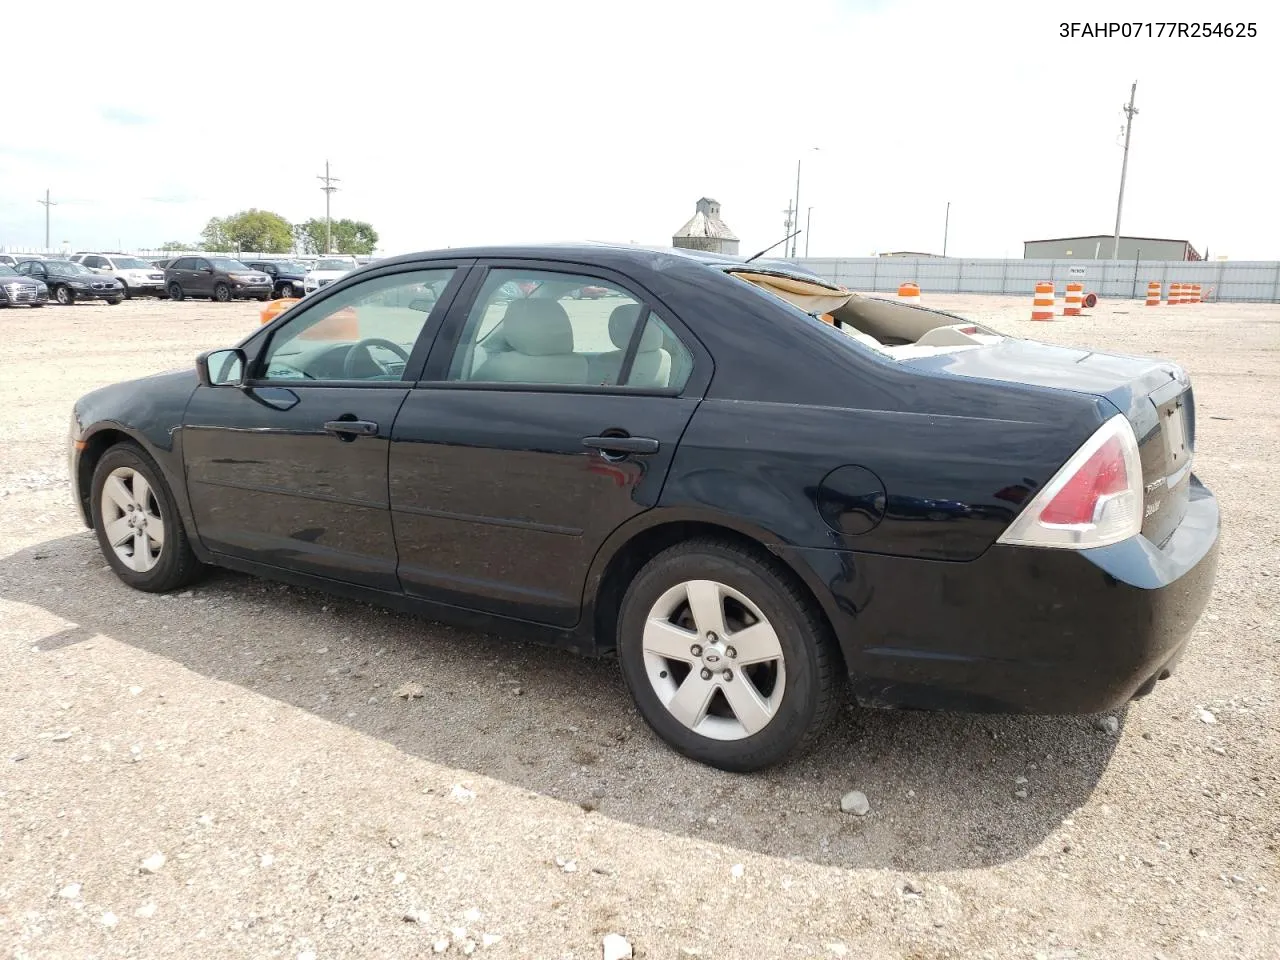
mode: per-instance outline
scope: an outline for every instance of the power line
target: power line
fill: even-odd
[[[342,181],[330,175],[330,161],[326,160],[324,176],[317,175],[317,179],[321,179],[324,185],[320,188],[326,195],[326,235],[325,254],[332,253],[330,203],[332,193],[340,189],[332,184]]]
[[[38,199],[37,202],[43,205],[45,209],[46,228],[45,233],[45,245],[44,249],[48,252],[51,248],[50,243],[50,208],[58,204],[50,199],[50,189],[47,188],[44,199]]]
[[[1121,226],[1121,216],[1130,144],[1131,129],[1133,117],[1139,112],[1134,104],[1136,96],[1136,79],[1131,87],[1131,96],[1129,102],[1122,108],[1126,118],[1125,127],[1124,153],[1117,207],[1112,260],[1118,260],[1118,249]]]

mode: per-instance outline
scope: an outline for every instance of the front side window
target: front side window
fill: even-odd
[[[402,379],[408,359],[430,313],[455,272],[449,267],[373,277],[327,298],[289,319],[271,339],[261,368],[260,379],[271,381],[313,382],[358,380],[369,381],[394,381]]]
[[[661,320],[625,289],[593,277],[566,273],[505,268],[490,270],[469,314],[453,356],[448,379],[461,382],[553,384],[568,386],[629,386],[655,389],[682,388],[692,370],[692,358],[687,349]],[[637,336],[637,325],[643,320],[643,328]]]
[[[239,273],[248,272],[249,268],[239,261],[229,258],[214,258],[210,261],[214,269],[220,272],[233,273]]]

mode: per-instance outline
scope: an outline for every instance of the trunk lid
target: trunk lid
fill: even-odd
[[[1008,338],[996,344],[902,361],[916,367],[944,374],[1066,390],[1104,398],[1128,418],[1137,438],[1143,473],[1144,495],[1143,535],[1156,544],[1163,546],[1181,521],[1188,501],[1195,432],[1194,396],[1189,377],[1178,364],[1159,359],[1115,355]]]

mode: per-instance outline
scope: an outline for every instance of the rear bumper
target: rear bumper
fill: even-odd
[[[961,563],[918,560],[827,550],[780,548],[779,555],[827,585],[825,602],[842,646],[856,696],[864,705],[1083,715],[1113,709],[1147,692],[1176,665],[1211,594],[1217,566],[1219,514],[1216,498],[1193,477],[1186,517],[1162,548],[1139,536],[1109,547],[1080,551],[994,546],[976,560]]]

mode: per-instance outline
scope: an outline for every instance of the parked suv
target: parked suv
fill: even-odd
[[[48,260],[23,260],[16,268],[17,272],[45,284],[56,302],[63,305],[70,305],[78,300],[95,299],[105,300],[109,305],[118,305],[123,298],[124,292],[119,281],[113,278],[97,275],[81,264],[67,260],[52,259]]]
[[[188,296],[209,298],[221,302],[242,298],[254,298],[265,302],[271,295],[273,285],[270,277],[232,258],[213,256],[185,256],[171,261],[164,271],[165,286],[171,300],[181,300]]]
[[[136,295],[162,296],[164,289],[164,274],[150,263],[135,256],[117,253],[79,253],[69,258],[74,262],[78,262],[95,273],[114,277],[123,285],[125,298],[129,299]]]
[[[256,261],[246,262],[249,267],[267,274],[273,280],[273,293],[275,297],[284,298],[300,297],[303,293],[305,276],[308,269],[302,264],[294,261],[282,260]]]

